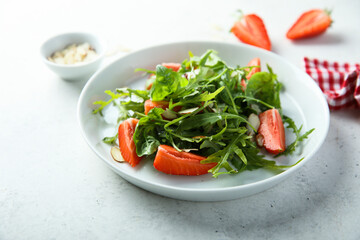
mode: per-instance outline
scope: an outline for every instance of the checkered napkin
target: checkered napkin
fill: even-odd
[[[353,107],[360,108],[360,64],[350,64],[348,63],[340,64],[336,62],[322,61],[315,59],[310,59],[306,57],[304,59],[305,69],[306,73],[310,75],[315,81],[323,92],[327,100],[330,109],[333,110],[341,109],[347,107]]]

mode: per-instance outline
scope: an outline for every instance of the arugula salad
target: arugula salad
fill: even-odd
[[[276,157],[292,154],[301,143],[314,129],[308,131],[302,134],[302,126],[298,127],[290,117],[283,115],[280,100],[280,93],[282,87],[271,67],[267,65],[267,71],[261,71],[260,59],[255,58],[246,66],[228,66],[217,54],[214,50],[209,50],[201,56],[195,56],[189,51],[189,59],[185,59],[182,63],[166,63],[157,65],[155,70],[138,69],[134,71],[142,71],[148,75],[145,90],[139,90],[127,88],[120,88],[104,91],[109,97],[108,101],[95,101],[96,108],[93,113],[102,115],[102,111],[109,105],[115,106],[118,111],[118,126],[114,131],[116,135],[107,137],[102,140],[106,143],[112,145],[111,154],[116,161],[126,161],[134,168],[142,161],[153,161],[154,168],[166,174],[181,175],[198,175],[210,173],[215,177],[224,174],[237,174],[243,171],[264,168],[281,170],[292,166],[276,165]],[[294,134],[294,141],[286,147],[285,134],[285,126]],[[266,155],[270,155],[272,160],[266,159]],[[266,150],[270,154],[263,154]]]

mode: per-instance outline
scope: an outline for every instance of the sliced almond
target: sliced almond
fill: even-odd
[[[262,134],[257,134],[256,136],[256,140],[257,144],[259,147],[263,147],[264,143],[264,138]]]
[[[197,110],[198,109],[200,108],[198,107],[194,107],[196,108],[192,108],[179,111],[178,113],[183,114],[188,114],[193,112]]]
[[[191,138],[195,139],[200,139],[208,137],[206,136],[195,136]]]
[[[187,152],[194,151],[198,151],[198,149],[181,149],[182,151]]]
[[[111,149],[111,155],[114,160],[121,163],[125,162],[125,161],[122,156],[121,153],[120,149],[118,147],[114,146]]]
[[[241,75],[245,72],[241,70],[236,70],[232,72],[231,77],[232,78],[237,77],[235,76],[239,76],[240,79],[241,77]]]
[[[259,115],[257,115],[253,113],[251,113],[248,118],[249,125],[248,123],[247,128],[250,134],[253,135],[254,133],[254,128],[257,131],[260,125],[260,120],[258,116]]]
[[[251,104],[250,107],[255,110],[258,114],[261,113],[261,110],[257,104]]]

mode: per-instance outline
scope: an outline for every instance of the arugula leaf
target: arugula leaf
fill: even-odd
[[[191,98],[187,99],[187,98],[178,102],[173,104],[170,100],[169,109],[173,109],[176,106],[181,106],[192,103],[197,103],[206,102],[211,100],[215,98],[224,88],[225,87],[221,87],[214,92],[212,93],[205,92],[201,94],[199,94]]]
[[[144,113],[144,104],[143,102],[139,102],[129,101],[127,102],[121,102],[119,107],[122,107],[127,114],[128,110],[130,110],[135,112]]]
[[[315,129],[313,128],[301,135],[302,125],[298,129],[295,123],[291,118],[284,115],[283,117],[284,119],[284,123],[288,124],[287,125],[287,128],[292,129],[294,134],[295,134],[296,138],[290,145],[286,147],[285,151],[276,155],[275,157],[278,157],[282,155],[288,155],[294,152],[299,144],[299,143],[308,138],[308,137]]]
[[[118,137],[118,133],[116,133],[116,135],[112,137],[107,137],[103,138],[103,142],[110,145],[116,144],[115,143]]]
[[[208,55],[206,58],[205,64],[202,65],[202,63],[200,60],[200,65],[202,66],[206,66],[211,68],[215,70],[223,68],[225,66],[225,62],[221,60],[219,56],[217,55],[216,51],[212,50],[208,50],[208,52],[204,54],[206,57],[207,53]]]
[[[277,169],[276,162],[274,161],[266,160],[264,155],[259,154],[259,149],[255,148],[250,148],[248,147],[243,149],[243,152],[247,159],[247,163],[248,163],[246,167],[247,170],[251,170],[260,168],[264,168]]]
[[[130,98],[134,96],[136,96],[141,99],[138,99],[144,101],[149,99],[150,98],[148,92],[149,91],[143,90],[136,90],[128,88],[117,88],[116,91],[118,93],[125,94],[129,95]]]
[[[114,101],[114,100],[119,98],[127,94],[118,94],[111,92],[113,91],[107,90],[104,92],[109,95],[111,98],[107,101],[100,100],[98,101],[93,102],[94,105],[100,105],[97,109],[93,110],[94,115],[95,114],[98,113],[102,114],[101,111],[108,105]]]
[[[151,98],[154,101],[161,101],[180,90],[188,84],[188,80],[186,78],[182,77],[180,73],[176,72],[161,65],[156,66],[156,78],[154,82],[150,92]]]
[[[162,119],[161,114],[165,111],[160,108],[152,108],[149,112],[145,117],[141,117],[136,127],[133,135],[133,139],[136,147],[136,152],[138,156],[150,155],[154,153],[161,144],[161,139],[159,139],[159,133],[167,121]]]
[[[200,59],[198,65],[201,66],[205,66],[205,65],[208,60],[208,59],[213,52],[213,50],[209,50],[203,54]],[[194,57],[192,57],[193,59],[194,61]]]
[[[248,83],[244,94],[248,97],[252,97],[260,100],[279,109],[281,109],[280,99],[280,95],[281,85],[277,80],[275,75],[271,73],[263,72],[256,72],[251,78]],[[267,110],[262,106],[260,107],[264,110]]]
[[[233,148],[233,149],[236,154],[242,161],[246,166],[247,164],[247,159],[245,155],[241,149],[235,145]]]
[[[227,113],[202,113],[204,114],[199,114],[187,119],[180,121],[178,129],[180,131],[196,128],[210,124],[213,124],[221,120],[225,120],[225,118],[230,119],[238,119],[242,122],[247,122],[247,120],[239,115]]]
[[[193,112],[188,114],[186,114],[165,124],[164,127],[165,131],[173,136],[178,138],[184,141],[193,142],[199,142],[203,139],[197,139],[186,137],[183,136],[175,131],[177,129],[172,129],[173,125],[177,125],[182,121],[187,118],[189,118],[196,115],[196,114],[200,112],[205,108],[212,103],[210,100],[208,103],[207,101],[204,105]]]
[[[139,72],[140,71],[145,72],[151,74],[156,74],[156,71],[146,69],[142,68],[138,68],[133,71],[135,72]]]
[[[200,162],[204,163],[217,162],[216,166],[209,170],[209,172],[211,172],[215,178],[222,174],[233,174],[238,172],[232,168],[229,163],[228,160],[232,153],[234,147],[239,140],[242,135],[239,135],[233,139],[225,148],[211,155],[206,159]],[[220,168],[225,168],[226,172],[220,172]]]

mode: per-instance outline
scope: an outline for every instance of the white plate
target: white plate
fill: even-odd
[[[268,189],[294,173],[308,161],[320,147],[326,137],[329,125],[329,112],[327,104],[320,89],[308,75],[279,56],[271,52],[247,45],[202,41],[192,41],[166,44],[143,49],[118,59],[110,65],[96,73],[88,82],[81,93],[78,105],[78,117],[83,135],[93,151],[112,169],[126,180],[146,190],[165,196],[178,199],[198,201],[217,201],[234,199],[250,195]],[[281,96],[283,113],[293,118],[299,127],[303,123],[303,130],[316,129],[305,143],[301,153],[288,157],[279,159],[279,164],[292,164],[304,156],[304,160],[295,166],[281,173],[276,173],[263,169],[248,171],[235,175],[222,175],[215,179],[209,174],[195,177],[166,175],[154,169],[151,161],[144,161],[134,168],[125,163],[117,163],[110,157],[110,147],[100,140],[105,136],[112,136],[117,131],[113,125],[105,122],[99,115],[92,114],[92,102],[99,99],[106,99],[105,90],[114,90],[118,87],[129,86],[143,88],[144,84],[141,73],[133,73],[136,68],[154,69],[156,65],[165,62],[181,62],[188,57],[188,52],[192,51],[195,55],[202,55],[208,49],[214,49],[227,64],[233,66],[239,65],[244,66],[254,57],[260,57],[262,64],[262,69],[266,69],[266,62],[270,65],[280,81],[284,84],[285,91]]]

